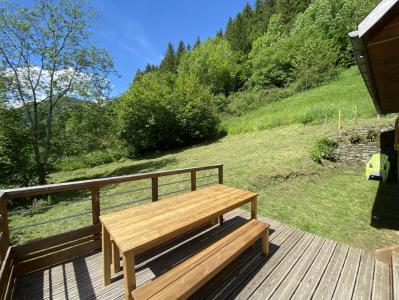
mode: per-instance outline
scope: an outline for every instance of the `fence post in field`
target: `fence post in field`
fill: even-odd
[[[323,135],[325,135],[327,123],[327,115],[326,113],[325,120],[323,130]]]
[[[91,192],[92,210],[92,217],[93,225],[100,223],[100,218],[99,220],[100,212],[100,187],[98,186],[91,188]]]
[[[339,116],[338,121],[338,131],[340,132],[342,128],[341,121],[341,111],[339,108],[339,114],[338,118]]]
[[[191,174],[191,191],[195,191],[196,189],[196,171],[192,171]]]
[[[354,108],[354,125],[357,126],[357,105],[355,105]]]
[[[159,199],[158,194],[158,177],[154,177],[150,180],[152,180],[152,201],[154,202],[158,200]]]

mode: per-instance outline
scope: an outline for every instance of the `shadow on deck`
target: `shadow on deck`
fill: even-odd
[[[270,224],[270,256],[266,258],[260,254],[260,243],[253,249],[249,249],[197,292],[192,299],[229,299],[233,298],[244,299],[270,299],[307,298],[322,299],[330,298],[345,299],[363,295],[365,299],[378,295],[379,289],[384,287],[373,282],[375,265],[374,257],[372,253],[349,247],[288,226],[261,216],[259,219]],[[103,287],[101,253],[97,252],[80,258],[18,278],[16,282],[13,295],[13,299],[124,299],[123,271],[113,275],[111,285]],[[249,215],[244,210],[237,210],[225,216],[227,220],[223,226],[205,227],[157,249],[138,256],[136,265],[137,283],[139,285],[165,272],[180,262],[234,230],[248,219]]]

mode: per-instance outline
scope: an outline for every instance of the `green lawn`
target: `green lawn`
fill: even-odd
[[[344,123],[354,119],[356,106],[356,117],[370,117],[376,115],[371,99],[364,84],[357,68],[354,67],[341,73],[336,80],[328,84],[302,93],[298,93],[285,99],[271,104],[252,112],[243,115],[239,117],[226,118],[223,123],[229,134],[236,134],[261,130],[284,125],[299,123],[305,124],[314,123],[324,123],[325,118],[338,120],[339,109],[341,112]]]
[[[378,230],[370,225],[371,219],[371,212],[378,188],[377,182],[368,182],[363,177],[363,173],[339,164],[328,163],[322,166],[310,161],[308,152],[314,140],[326,130],[327,134],[335,135],[336,123],[331,121],[324,130],[324,125],[305,125],[297,124],[256,132],[228,136],[215,143],[200,146],[139,160],[125,160],[92,168],[52,174],[51,181],[60,182],[159,170],[219,163],[223,163],[225,167],[225,184],[258,192],[260,213],[305,230],[358,247],[372,249],[399,243],[399,235],[394,230],[384,229]],[[70,193],[49,199],[49,203],[57,202],[61,204],[52,208],[48,208],[33,214],[14,215],[10,217],[12,227],[66,216],[82,212],[90,212],[89,192],[82,191],[77,193]],[[124,203],[128,206],[140,204],[128,202],[139,200],[147,201],[150,194],[150,181],[145,181],[104,188],[101,193],[101,207],[105,208]],[[90,214],[59,222],[12,232],[13,241],[23,242],[36,237],[49,235],[90,224]],[[188,188],[190,183],[188,176],[161,178],[160,184],[174,181],[187,180],[184,182],[161,187],[160,194]],[[200,178],[200,185],[216,181],[217,177]],[[360,125],[375,123],[375,118],[359,120]],[[394,122],[392,118],[381,119],[381,124]],[[69,204],[73,200],[87,199],[86,201]],[[136,192],[129,191],[144,188],[144,190]]]

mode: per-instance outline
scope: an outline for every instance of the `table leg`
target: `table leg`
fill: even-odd
[[[102,225],[102,245],[103,265],[103,281],[105,286],[111,283],[111,272],[110,268],[111,264],[111,245],[110,236],[104,225]]]
[[[113,271],[114,273],[118,273],[120,270],[120,254],[119,249],[115,243],[116,242],[112,242],[112,261]]]
[[[123,268],[125,284],[125,299],[131,299],[131,293],[136,287],[136,286],[135,265],[133,253],[129,252],[125,253],[123,253]]]
[[[255,198],[251,201],[251,219],[257,219],[257,197],[253,197]]]

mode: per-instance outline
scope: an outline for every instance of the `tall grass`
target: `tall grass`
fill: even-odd
[[[222,121],[229,134],[236,134],[262,130],[290,124],[318,124],[324,122],[326,118],[329,120],[334,119],[338,119],[339,110],[341,110],[342,118],[344,120],[354,119],[356,109],[356,117],[370,117],[376,115],[371,99],[359,73],[357,68],[354,67],[340,74],[337,79],[330,83],[312,90],[296,94],[277,102],[269,104],[255,111],[250,112],[238,117],[227,118]]]

